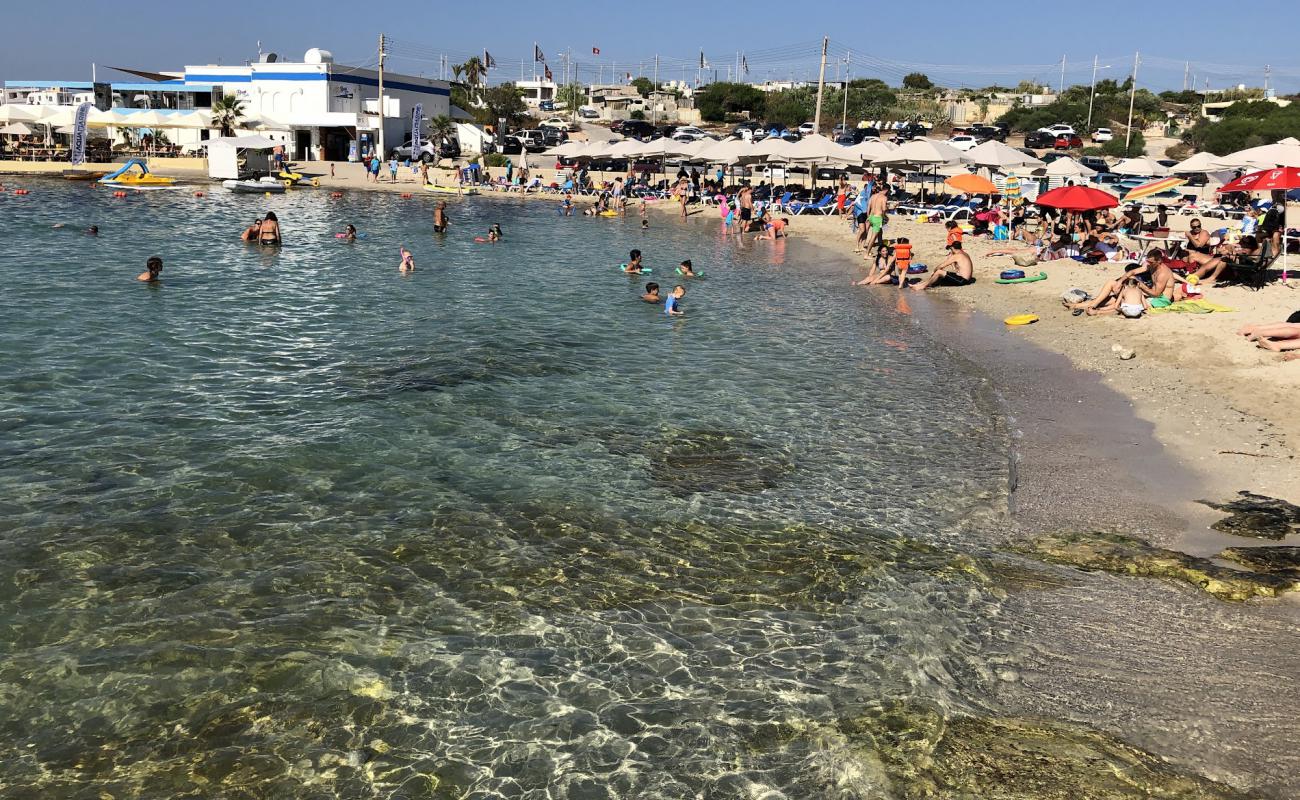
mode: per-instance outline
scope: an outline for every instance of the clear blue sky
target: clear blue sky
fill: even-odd
[[[126,4],[77,0],[23,4],[19,36],[12,29],[0,54],[0,80],[89,79],[91,63],[162,70],[203,63],[239,63],[256,58],[257,44],[295,61],[312,45],[330,49],[341,63],[364,65],[374,61],[378,32],[393,36],[391,70],[437,76],[443,52],[456,62],[487,48],[500,65],[489,77],[495,82],[532,74],[532,41],[538,41],[557,79],[565,68],[559,54],[570,47],[583,81],[651,70],[656,53],[661,56],[660,78],[695,80],[701,49],[721,80],[744,51],[751,80],[815,77],[821,36],[832,37],[829,77],[844,69],[854,77],[880,77],[895,85],[907,71],[921,70],[943,85],[980,86],[1032,78],[1058,84],[1062,55],[1066,56],[1066,84],[1088,82],[1094,54],[1101,57],[1101,77],[1123,78],[1131,70],[1134,50],[1144,53],[1138,84],[1156,90],[1183,87],[1185,61],[1199,86],[1262,85],[1265,64],[1272,64],[1273,85],[1282,93],[1300,92],[1300,6],[1295,0],[1259,0],[1236,4],[1198,0],[1108,0],[1026,3],[1006,0],[842,3],[759,0],[749,3],[655,0],[645,3],[620,1],[520,2],[516,1],[360,4],[333,0],[223,3],[143,0]]]

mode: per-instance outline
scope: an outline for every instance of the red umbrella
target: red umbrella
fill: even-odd
[[[1219,188],[1217,192],[1221,193],[1232,192],[1249,192],[1279,190],[1287,190],[1300,188],[1300,168],[1292,167],[1281,167],[1247,174]]]
[[[1040,195],[1034,202],[1039,205],[1070,211],[1086,211],[1119,206],[1119,201],[1115,196],[1103,191],[1089,187],[1076,185],[1060,187]]]

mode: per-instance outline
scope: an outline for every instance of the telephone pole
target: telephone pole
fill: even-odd
[[[1183,89],[1185,92],[1188,88],[1188,79],[1190,68],[1190,61],[1185,61],[1185,65],[1183,83]]]
[[[1092,73],[1089,104],[1089,108],[1087,118],[1086,128],[1091,129],[1091,120],[1093,112],[1095,93],[1096,77],[1098,69],[1098,57],[1094,55],[1094,63]],[[1109,69],[1111,65],[1107,65],[1101,68]]]
[[[1135,52],[1134,66],[1131,78],[1130,103],[1126,130],[1125,151],[1126,157],[1131,140],[1133,116],[1135,98],[1137,73],[1140,62],[1140,53]]]
[[[657,126],[658,99],[656,95],[659,89],[659,55],[656,53],[654,67],[654,84],[652,88],[652,121]]]
[[[819,77],[814,124],[815,132],[820,133],[820,127],[821,111],[824,88],[824,82],[826,66],[828,45],[829,40],[828,37],[824,37],[821,53]]]
[[[378,50],[378,131],[377,141],[379,158],[384,158],[385,154],[384,109],[384,64],[386,55],[385,50],[385,35],[379,33]],[[413,143],[413,152],[417,152],[421,143]]]
[[[1061,64],[1060,82],[1059,85],[1058,94],[1063,94],[1064,89],[1064,85],[1066,65],[1066,55],[1063,54]]]
[[[844,59],[845,70],[844,75],[843,92],[844,96],[842,120],[841,126],[843,130],[847,130],[847,110],[850,87],[851,55],[851,51],[848,51]]]

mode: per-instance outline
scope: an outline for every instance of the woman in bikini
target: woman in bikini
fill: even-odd
[[[278,224],[278,220],[274,212],[268,211],[264,217],[258,233],[258,242],[262,245],[281,245],[281,232]]]

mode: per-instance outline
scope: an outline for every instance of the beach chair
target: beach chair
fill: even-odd
[[[1265,240],[1256,256],[1248,256],[1242,259],[1224,259],[1227,266],[1226,273],[1231,274],[1256,291],[1261,289],[1266,278],[1268,268],[1274,259],[1270,253],[1271,243]]]
[[[783,211],[787,210],[793,196],[793,191],[785,191],[779,200],[774,203],[774,206],[778,209]]]
[[[824,209],[829,208],[835,199],[829,195],[825,195],[816,203],[792,203],[789,210],[794,215],[800,215],[808,210],[825,213]]]

